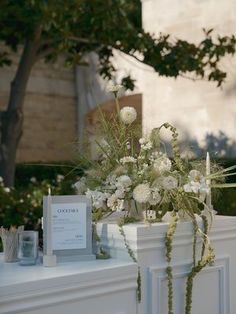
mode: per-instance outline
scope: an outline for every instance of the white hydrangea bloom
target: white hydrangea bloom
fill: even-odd
[[[183,188],[185,192],[190,193],[192,192],[196,194],[200,193],[201,194],[205,194],[209,193],[210,189],[208,185],[206,184],[206,180],[202,178],[200,182],[192,181],[184,185]]]
[[[91,199],[92,201],[92,205],[97,209],[102,208],[104,204],[104,203],[109,195],[109,194],[101,192],[97,190],[90,190],[88,189],[85,194],[87,198]]]
[[[120,117],[121,121],[125,124],[129,124],[133,123],[136,119],[137,117],[137,113],[134,107],[125,106],[127,107],[123,107],[120,111]]]
[[[120,163],[124,164],[127,163],[136,163],[136,159],[134,157],[130,156],[126,156],[120,159]]]
[[[118,187],[120,188],[116,190],[114,194],[115,194],[117,198],[124,198],[125,194],[125,189],[122,187]]]
[[[200,193],[201,194],[205,194],[209,193],[210,189],[206,182],[206,180],[204,176],[197,170],[191,170],[188,177],[189,182],[183,186],[184,191],[188,193],[190,193],[192,192],[196,194]]]
[[[169,190],[171,190],[177,188],[178,184],[178,182],[176,178],[172,176],[166,176],[168,177],[164,177],[162,181],[162,185],[164,189]]]
[[[167,172],[171,170],[171,160],[165,156],[164,155],[159,158],[155,160],[154,160],[153,164],[154,170],[161,174],[165,172]]]
[[[123,199],[119,199],[115,194],[112,194],[107,200],[107,206],[113,211],[122,211],[124,208],[124,201]]]
[[[138,202],[139,203],[148,203],[151,198],[151,190],[148,183],[144,183],[146,184],[141,184],[137,185],[133,191],[133,196],[134,200]]]
[[[123,175],[119,177],[118,176],[116,183],[116,187],[119,188],[124,188],[126,190],[131,186],[132,182],[132,181],[128,175]]]

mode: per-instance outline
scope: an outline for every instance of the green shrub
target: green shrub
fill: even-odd
[[[16,166],[16,175],[15,188],[10,189],[5,187],[0,179],[0,226],[8,227],[11,225],[24,225],[26,229],[40,230],[40,220],[43,214],[43,208],[42,204],[43,196],[48,194],[48,188],[51,187],[52,194],[57,195],[65,195],[76,194],[73,185],[82,174],[84,169],[77,169],[73,170],[73,167],[69,167],[60,165],[61,166],[32,165],[27,165],[21,164]]]
[[[231,188],[229,189],[224,189],[220,190],[216,196],[214,203],[213,201],[214,208],[218,213],[220,215],[232,216],[236,216],[236,190],[235,188]],[[230,158],[232,159],[224,159],[216,160],[219,164],[223,166],[224,168],[232,166],[236,164],[236,159],[234,158]],[[236,182],[236,175],[232,176],[229,176],[226,181],[226,182],[231,183]]]

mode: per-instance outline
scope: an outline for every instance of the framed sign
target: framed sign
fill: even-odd
[[[84,196],[75,195],[71,196],[53,196],[49,195],[43,197],[43,227],[44,249],[44,254],[47,255],[53,254],[57,256],[57,261],[60,262],[84,260],[88,260],[95,259],[95,257],[92,253],[92,224],[91,201]]]

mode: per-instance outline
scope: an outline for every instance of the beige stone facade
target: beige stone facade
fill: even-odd
[[[24,108],[24,131],[17,154],[17,162],[23,162],[71,160],[74,148],[74,144],[77,139],[77,108],[74,70],[65,68],[61,59],[54,65],[50,65],[43,62],[38,62],[33,69],[28,85]],[[0,105],[2,109],[6,105],[8,100],[10,83],[15,72],[18,59],[15,57],[12,66],[0,69]]]
[[[152,71],[146,72],[142,79],[143,101],[143,124],[146,131],[167,121],[175,125],[179,128],[182,139],[191,143],[195,142],[198,146],[205,147],[211,138],[216,143],[211,143],[216,153],[223,140],[226,145],[221,151],[235,155],[236,151],[235,143],[236,139],[236,79],[236,57],[223,59],[222,66],[228,74],[227,81],[222,88],[217,88],[215,83],[211,83],[203,81],[193,81],[181,78],[175,79],[159,77]],[[214,27],[214,34],[229,35],[235,34],[236,26],[236,2],[231,0],[142,0],[143,11],[143,26],[145,30],[155,34],[158,36],[159,32],[171,34],[172,38],[182,38],[196,43],[204,38],[202,28],[209,29]]]

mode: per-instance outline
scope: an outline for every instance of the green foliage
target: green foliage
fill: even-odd
[[[214,189],[213,192],[213,204],[214,208],[218,213],[219,215],[236,216],[236,189],[234,188],[231,188],[227,189],[220,189],[222,190]],[[223,166],[224,168],[232,166],[236,164],[236,160],[233,158],[229,159],[224,159],[218,160],[216,161]],[[236,182],[236,175],[232,175],[234,176],[229,176],[225,179],[227,183],[232,183]]]
[[[0,183],[0,226],[8,227],[12,225],[25,225],[26,229],[40,230],[40,220],[42,216],[42,205],[43,195],[47,195],[49,186],[51,186],[52,194],[57,195],[62,195],[75,194],[73,185],[76,181],[77,173],[71,174],[70,177],[65,177],[69,169],[60,167],[53,169],[52,167],[40,166],[31,166],[28,168],[24,165],[18,165],[17,170],[17,182],[16,187],[11,189],[4,187],[3,182]]]
[[[99,71],[102,76],[113,80],[116,69],[112,61],[113,49],[117,49],[153,67],[159,75],[174,77],[185,74],[192,74],[198,78],[205,78],[211,81],[216,81],[218,85],[222,84],[227,74],[219,68],[219,60],[226,55],[235,53],[235,36],[212,36],[212,30],[204,30],[204,38],[198,45],[182,40],[173,40],[169,35],[161,34],[156,38],[149,33],[144,31],[141,26],[141,5],[139,0],[132,1],[118,0],[109,1],[97,0],[90,1],[82,0],[52,0],[48,1],[36,0],[27,1],[23,0],[2,0],[0,15],[0,41],[4,43],[14,51],[21,45],[34,37],[36,29],[40,29],[39,47],[37,53],[37,58],[43,58],[47,61],[54,61],[59,54],[66,54],[66,65],[78,64],[86,62],[83,58],[88,52],[95,51],[99,57]],[[121,79],[123,84],[126,88],[133,89],[134,80],[128,75]],[[9,64],[11,58],[4,50],[0,55],[0,65]]]

